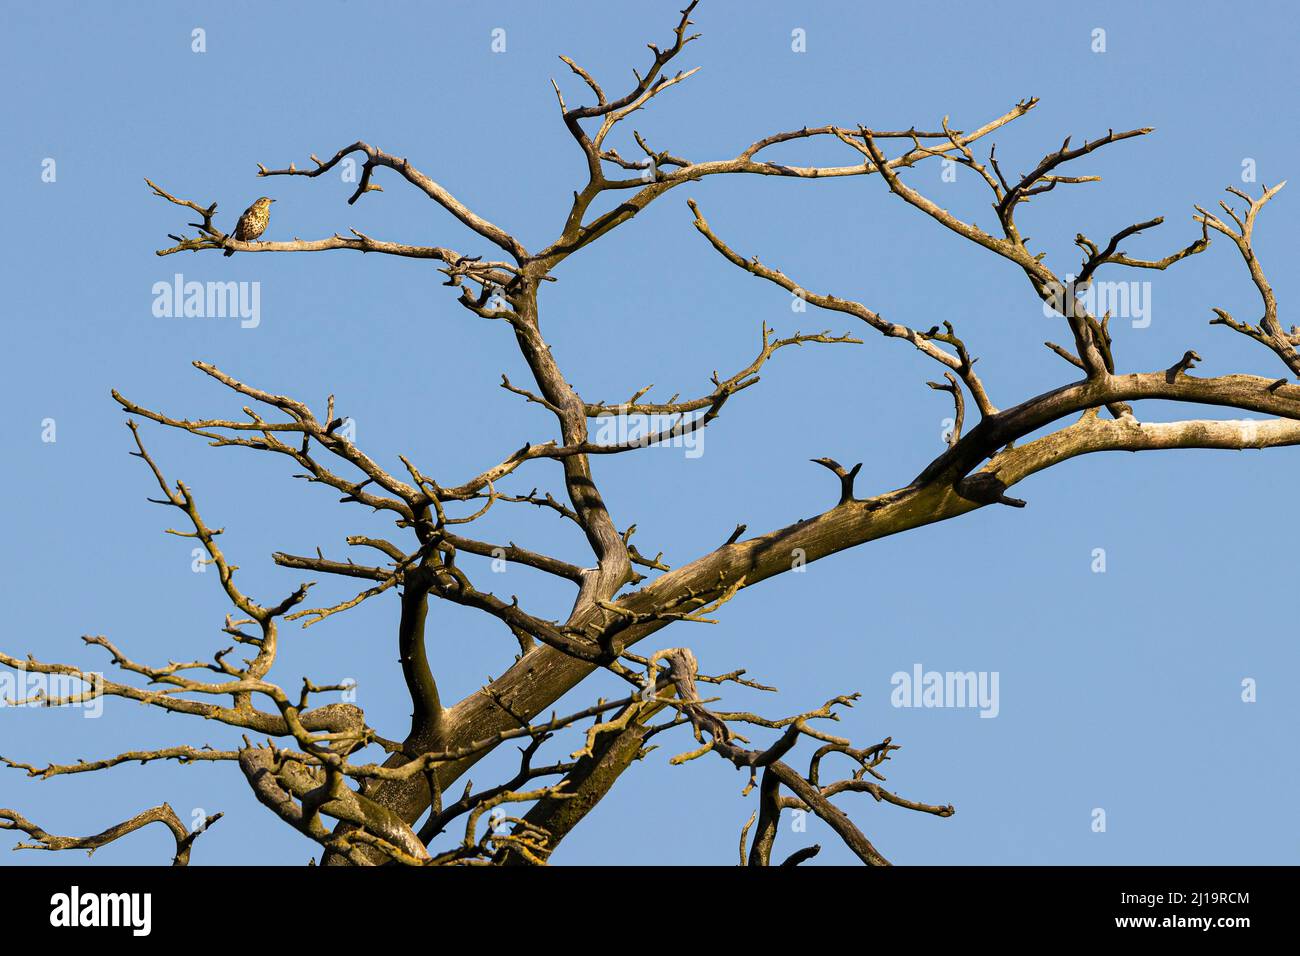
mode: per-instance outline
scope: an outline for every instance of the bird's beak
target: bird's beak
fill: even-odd
[[[274,199],[270,199],[269,202],[272,203],[276,202],[278,200]]]

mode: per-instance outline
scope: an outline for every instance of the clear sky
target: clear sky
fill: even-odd
[[[678,3],[4,3],[0,48],[11,80],[3,104],[5,332],[3,516],[4,650],[93,667],[108,661],[78,637],[101,633],[141,662],[204,658],[227,644],[216,574],[192,574],[189,542],[162,533],[177,517],[144,501],[155,493],[109,389],[179,416],[237,415],[241,403],[189,365],[200,358],[247,382],[322,406],[332,392],[363,448],[394,469],[404,453],[445,484],[461,482],[528,440],[550,439],[551,416],[496,387],[502,373],[528,380],[508,330],[465,313],[430,264],[349,253],[154,257],[192,217],[150,195],[142,177],[204,204],[217,199],[223,229],[259,194],[277,198],[267,238],[318,237],[353,227],[380,238],[494,251],[389,172],[352,208],[339,178],[258,180],[255,163],[303,165],[361,137],[411,161],[533,249],[554,238],[583,169],[558,117],[551,76],[579,103],[586,92],[555,57],[567,53],[616,91],[670,38]],[[992,508],[842,554],[744,592],[710,625],[675,625],[638,650],[690,643],[707,672],[743,666],[782,695],[728,691],[728,705],[784,716],[856,690],[864,696],[833,730],[868,744],[889,735],[904,747],[886,768],[890,786],[909,798],[957,806],[946,821],[847,796],[841,801],[885,855],[900,863],[1296,863],[1300,844],[1291,808],[1297,788],[1294,484],[1300,450],[1090,456],[1021,483],[1027,509]],[[859,494],[903,486],[939,451],[948,397],[925,388],[935,364],[839,315],[792,314],[789,296],[722,261],[690,226],[689,195],[726,240],[815,288],[852,298],[914,327],[954,319],[1001,406],[1075,377],[1041,342],[1062,337],[1015,268],[955,237],[889,195],[877,177],[815,182],[720,176],[673,191],[637,219],[563,265],[544,294],[544,330],[570,380],[591,400],[707,392],[709,374],[749,363],[764,320],[781,331],[868,332],[866,345],[787,349],[708,429],[701,457],[661,448],[596,461],[595,470],[618,526],[637,523],[640,549],[679,565],[720,544],[739,521],[758,533],[826,509],[837,491],[814,457],[863,462]],[[810,124],[973,128],[1033,94],[1041,106],[995,138],[1006,169],[1023,172],[1063,140],[1151,124],[1155,135],[1104,149],[1073,172],[1104,175],[1103,183],[1061,188],[1024,211],[1025,230],[1062,273],[1078,262],[1072,241],[1163,214],[1167,224],[1125,244],[1132,255],[1165,255],[1195,237],[1191,204],[1214,205],[1252,159],[1264,184],[1295,176],[1295,12],[1289,3],[779,4],[705,0],[695,18],[703,35],[678,62],[703,69],[627,125],[690,160],[730,157],[759,136]],[[146,442],[169,478],[188,481],[252,596],[277,601],[303,578],[271,564],[273,550],[345,555],[345,535],[391,531],[390,524],[292,478],[287,462],[146,426]],[[0,778],[0,799],[56,833],[92,833],[158,802],[227,815],[195,848],[194,863],[306,862],[317,849],[257,804],[234,766],[155,764],[33,782],[14,770]],[[684,734],[661,741],[556,853],[555,863],[731,863],[754,798],[742,799],[743,776],[715,758],[669,768],[667,757],[695,745]],[[1236,250],[1224,241],[1167,272],[1110,276],[1150,281],[1151,324],[1114,326],[1119,370],[1164,369],[1191,348],[1206,358],[1198,373],[1282,374],[1270,353],[1208,320],[1214,305],[1254,321],[1260,306]],[[286,627],[274,673],[285,687],[352,677],[371,724],[400,737],[408,715],[392,636],[397,602],[390,594],[305,631]],[[237,746],[237,731],[111,699],[98,721],[73,710],[0,709],[0,754],[25,762],[66,761],[183,742]],[[515,641],[481,614],[437,605],[428,648],[445,700],[457,700],[509,665]],[[999,674],[999,713],[891,707],[891,675],[917,666]],[[155,317],[153,285],[185,279],[260,282],[260,322]],[[1256,245],[1290,321],[1300,186],[1291,186],[1260,217]],[[483,531],[587,564],[583,542],[550,514],[491,518]],[[949,184],[936,164],[914,176],[943,206],[988,223],[987,190],[965,169]],[[151,828],[96,853],[93,864],[167,861],[171,838]],[[543,616],[563,615],[572,593],[515,568],[506,587]],[[817,839],[825,863],[852,859],[815,821],[804,835],[781,831],[778,856]],[[791,162],[853,162],[841,144],[791,147],[773,155]],[[554,466],[539,463],[509,486],[559,489]],[[1241,417],[1218,410],[1141,406],[1139,417]],[[576,709],[617,686],[586,684],[562,703]],[[31,853],[6,863],[76,862],[82,856]],[[323,580],[313,597],[342,599],[348,583]],[[493,759],[472,772],[480,785],[505,764]],[[1242,680],[1257,681],[1258,701],[1242,702]],[[193,29],[206,30],[206,53],[191,51]],[[806,30],[806,52],[791,51],[793,30]]]

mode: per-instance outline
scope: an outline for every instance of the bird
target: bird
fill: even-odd
[[[266,197],[260,197],[240,216],[232,235],[234,239],[244,242],[255,240],[263,234],[269,222],[269,206],[276,200]],[[223,255],[227,257],[233,256],[235,249],[226,249]]]

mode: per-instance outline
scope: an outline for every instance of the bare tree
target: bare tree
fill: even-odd
[[[1200,356],[1188,350],[1164,369],[1118,372],[1106,315],[1091,314],[1084,296],[1102,267],[1163,270],[1208,249],[1213,232],[1235,245],[1263,302],[1253,324],[1215,308],[1213,322],[1257,341],[1300,376],[1300,329],[1285,331],[1252,238],[1257,217],[1282,184],[1254,196],[1229,188],[1239,206],[1195,207],[1193,241],[1159,259],[1130,256],[1120,246],[1163,222],[1156,218],[1127,225],[1102,242],[1076,235],[1083,259],[1074,278],[1060,278],[1021,234],[1016,217],[1021,204],[1100,177],[1065,173],[1096,150],[1148,134],[1147,128],[1107,133],[1073,147],[1069,138],[1021,175],[1009,177],[985,139],[1035,108],[1031,98],[973,129],[885,130],[827,125],[765,135],[729,158],[695,162],[632,134],[638,158],[626,158],[610,142],[621,123],[694,73],[668,71],[690,42],[692,3],[630,90],[612,97],[586,69],[563,56],[591,105],[572,107],[556,84],[560,115],[581,153],[586,177],[553,241],[537,251],[475,212],[409,161],[360,140],[305,168],[259,168],[260,177],[321,177],[349,157],[363,161],[352,204],[395,175],[477,234],[487,255],[376,238],[354,230],[314,240],[243,242],[216,227],[217,208],[175,196],[148,180],[155,196],[196,213],[195,232],[156,254],[356,251],[435,261],[465,310],[510,329],[534,380],[525,388],[503,377],[500,386],[549,412],[556,430],[551,440],[517,448],[466,481],[432,476],[407,457],[387,468],[350,439],[331,395],[322,416],[299,400],[255,387],[203,362],[195,367],[248,402],[240,420],[177,417],[114,394],[162,497],[153,500],[184,515],[183,534],[202,546],[233,608],[222,630],[249,655],[232,659],[233,644],[208,660],[139,664],[102,637],[89,637],[126,676],[121,684],[81,668],[0,654],[9,668],[73,681],[71,690],[42,699],[51,707],[108,695],[229,725],[268,741],[224,751],[185,744],[63,765],[7,764],[37,777],[98,772],[129,761],[233,762],[264,806],[321,846],[328,864],[543,863],[659,735],[685,725],[695,742],[671,762],[718,757],[746,771],[757,806],[740,836],[741,863],[772,863],[779,814],[789,807],[817,814],[868,865],[887,861],[832,798],[857,791],[904,809],[947,817],[953,807],[915,802],[883,788],[881,766],[899,746],[888,739],[862,747],[825,729],[857,695],[832,696],[817,710],[779,718],[722,710],[700,686],[771,689],[736,672],[706,675],[687,647],[663,647],[642,657],[631,650],[672,623],[705,621],[741,591],[808,561],[991,505],[1025,506],[1007,491],[1030,475],[1085,453],[1183,448],[1260,448],[1300,443],[1300,388],[1289,379],[1242,373],[1201,379],[1188,373]],[[924,329],[887,319],[861,302],[818,291],[732,248],[691,200],[695,228],[726,261],[821,308],[916,349],[938,364],[942,378],[927,384],[952,398],[955,425],[946,449],[905,486],[860,496],[854,482],[860,467],[816,458],[838,481],[828,509],[792,525],[748,536],[743,525],[717,548],[676,569],[639,551],[605,506],[591,463],[709,427],[734,395],[752,387],[774,353],[793,345],[861,343],[829,332],[778,337],[764,325],[755,360],[694,398],[650,402],[644,388],[622,402],[590,401],[571,387],[543,337],[539,291],[561,264],[675,188],[716,174],[802,178],[861,177],[1022,272],[1035,296],[1056,311],[1068,344],[1044,343],[1071,368],[1062,385],[1000,408],[976,370],[974,356],[948,319]],[[246,594],[185,483],[171,484],[143,444],[138,419],[232,446],[285,457],[307,481],[338,491],[341,501],[392,515],[396,540],[357,535],[346,540],[374,560],[276,553],[280,567],[354,579],[363,587],[345,600],[304,608],[311,582],[266,605]],[[411,725],[386,737],[353,703],[315,703],[345,686],[306,681],[293,693],[270,680],[281,621],[319,622],[387,592],[398,594],[396,641],[412,708]],[[444,704],[426,656],[425,629],[431,597],[495,617],[519,644],[519,654],[502,675],[458,703]],[[498,557],[573,582],[577,595],[566,620],[549,620],[479,587],[457,560],[463,554]],[[493,508],[541,508],[580,528],[593,555],[583,565],[518,545],[472,538],[468,527]],[[919,191],[910,170],[936,158],[967,166],[992,194],[992,228],[959,219]],[[165,804],[92,838],[53,837],[15,811],[0,811],[0,827],[24,831],[45,849],[92,849],[152,821],[165,822],[177,837],[176,864],[186,863],[192,839]],[[1267,414],[1264,420],[1141,421],[1132,405],[1155,399]],[[543,716],[548,707],[598,669],[625,680],[628,694],[566,715]],[[451,786],[482,756],[512,742],[523,746],[513,777],[453,796]],[[769,147],[817,138],[838,141],[847,151],[844,166],[791,166],[764,160]],[[607,415],[665,415],[672,424],[644,439],[611,444],[592,440],[591,422]],[[543,765],[537,757],[546,740],[587,720],[569,757]],[[558,494],[513,481],[544,462],[554,466]],[[796,865],[818,851],[797,847],[784,861]]]

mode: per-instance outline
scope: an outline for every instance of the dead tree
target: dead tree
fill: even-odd
[[[148,180],[155,196],[197,214],[196,232],[159,251],[264,254],[345,250],[434,262],[466,311],[510,329],[534,380],[526,387],[499,383],[553,418],[553,438],[515,448],[471,478],[435,476],[404,456],[399,468],[382,464],[349,438],[331,395],[322,415],[302,401],[256,387],[202,362],[197,369],[249,402],[239,420],[177,417],[114,393],[165,506],[182,513],[185,534],[203,547],[233,608],[222,628],[233,644],[207,660],[139,664],[103,637],[88,638],[126,675],[120,683],[75,666],[0,654],[8,668],[84,681],[86,688],[43,701],[58,706],[105,694],[243,729],[245,745],[229,751],[182,745],[62,765],[7,764],[37,777],[99,772],[129,761],[231,762],[267,809],[317,843],[327,863],[542,863],[657,737],[683,726],[695,739],[673,762],[721,758],[744,771],[757,806],[740,839],[741,862],[769,865],[782,809],[814,812],[868,865],[887,861],[833,799],[857,791],[902,808],[946,818],[954,808],[914,802],[883,788],[880,767],[899,746],[888,739],[861,748],[825,729],[857,695],[832,696],[817,710],[777,719],[722,710],[700,687],[759,686],[740,671],[706,675],[685,646],[633,653],[671,623],[704,621],[742,591],[807,561],[992,505],[1025,506],[1007,491],[1025,478],[1076,456],[1114,450],[1265,448],[1300,443],[1300,329],[1286,331],[1252,239],[1256,218],[1282,184],[1195,213],[1193,241],[1168,255],[1143,259],[1120,248],[1163,219],[1134,222],[1102,241],[1076,236],[1083,262],[1067,282],[1023,238],[1016,217],[1022,204],[1099,179],[1072,173],[1092,152],[1151,133],[1149,128],[1107,133],[1074,146],[1069,138],[1020,175],[1011,175],[989,147],[990,134],[1032,111],[1032,97],[977,127],[888,130],[826,125],[765,135],[727,159],[693,160],[632,135],[637,158],[618,152],[610,139],[624,121],[694,73],[668,71],[691,41],[691,4],[630,90],[612,96],[585,68],[564,57],[590,105],[572,106],[556,84],[560,116],[580,151],[586,177],[553,241],[536,252],[477,213],[406,158],[359,140],[306,167],[259,168],[260,177],[321,177],[349,157],[363,162],[351,203],[402,180],[481,238],[482,251],[407,244],[351,231],[321,238],[243,242],[217,228],[216,207],[177,197]],[[937,363],[956,424],[946,449],[904,487],[860,494],[853,468],[817,458],[839,481],[816,516],[747,537],[743,526],[713,550],[675,569],[639,551],[603,501],[592,463],[710,426],[734,396],[752,387],[773,354],[794,345],[859,343],[850,335],[762,333],[756,358],[694,398],[650,402],[644,388],[622,402],[591,401],[571,387],[543,335],[541,291],[566,261],[678,186],[725,174],[810,179],[858,177],[1022,271],[1035,297],[1056,308],[1066,344],[1044,344],[1070,367],[1062,385],[999,408],[951,320],[906,326],[855,300],[817,291],[733,248],[690,200],[696,230],[729,263],[887,339],[905,342]],[[185,483],[170,483],[142,440],[138,420],[192,433],[213,444],[284,456],[305,480],[337,491],[341,501],[392,516],[394,540],[352,535],[346,541],[373,560],[275,553],[279,566],[361,582],[361,590],[343,600],[305,608],[311,582],[268,604],[246,594]],[[1164,269],[1207,250],[1213,233],[1235,245],[1263,302],[1254,323],[1215,309],[1213,322],[1258,341],[1284,363],[1288,377],[1189,374],[1198,354],[1172,348],[1169,368],[1119,371],[1106,316],[1091,315],[1082,296],[1102,268]],[[397,595],[395,638],[413,711],[409,728],[375,728],[355,704],[319,701],[344,687],[307,681],[292,691],[270,681],[282,621],[317,622],[387,593]],[[519,643],[520,655],[502,675],[454,705],[442,701],[424,649],[431,598],[490,614]],[[549,620],[480,587],[456,559],[463,554],[500,557],[570,581],[577,593],[566,620]],[[583,563],[472,536],[470,526],[492,508],[543,508],[580,529],[592,553]],[[920,192],[912,170],[940,158],[966,166],[992,195],[990,228],[960,219]],[[187,862],[191,839],[165,804],[91,838],[54,837],[15,811],[0,811],[0,827],[24,831],[45,849],[94,848],[157,819],[177,835],[177,864]],[[626,681],[627,694],[563,716],[543,716],[553,703],[599,668]],[[522,744],[518,770],[512,778],[454,796],[452,786],[482,756],[505,744]],[[1217,406],[1270,416],[1254,420],[1143,421],[1133,407],[1148,400]],[[847,150],[844,166],[800,167],[766,161],[768,148],[814,138],[838,141]],[[594,442],[588,428],[601,415],[673,416],[676,423],[637,442]],[[563,760],[539,762],[546,740],[583,722]],[[522,476],[545,465],[562,485],[543,493]],[[505,826],[483,824],[508,805],[518,808]],[[797,864],[817,851],[806,846],[785,857]]]

